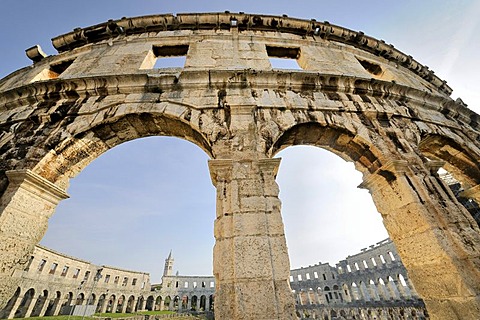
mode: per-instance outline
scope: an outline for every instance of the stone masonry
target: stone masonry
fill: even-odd
[[[66,198],[69,181],[99,155],[125,141],[153,135],[175,136],[193,142],[209,155],[212,181],[217,190],[217,208],[215,225],[214,272],[216,289],[215,308],[217,319],[292,319],[296,317],[289,284],[289,264],[275,174],[281,160],[274,157],[278,151],[293,145],[312,145],[324,148],[353,163],[363,175],[362,187],[368,189],[416,289],[424,301],[432,319],[480,319],[480,229],[471,216],[436,173],[441,166],[461,183],[466,195],[478,202],[480,197],[480,140],[479,117],[461,102],[450,99],[451,89],[429,69],[385,42],[354,31],[324,22],[272,16],[225,12],[221,13],[158,15],[122,19],[75,30],[51,40],[59,54],[46,57],[37,45],[26,51],[34,63],[0,80],[0,304],[5,305],[19,285],[11,273],[22,268],[46,231],[48,220],[59,201]],[[300,66],[297,70],[271,69],[271,58],[287,58]],[[158,68],[155,64],[172,56],[185,56],[185,64],[179,68]]]
[[[206,312],[211,314],[214,310],[215,280],[214,276],[182,275],[174,272],[174,260],[171,253],[166,259],[161,284],[151,284],[149,273],[126,270],[115,267],[95,264],[51,250],[37,245],[24,270],[16,270],[13,276],[19,280],[19,286],[5,307],[0,310],[0,319],[27,318],[37,316],[46,316],[67,315],[72,313],[71,306],[75,305],[74,313],[78,308],[82,316],[82,307],[89,306],[93,312],[130,313],[146,310],[172,310],[180,313],[197,312]],[[296,303],[295,307],[297,316],[302,319],[306,318],[328,320],[338,318],[342,319],[419,320],[428,318],[423,301],[419,298],[408,277],[407,271],[403,265],[391,240],[386,239],[360,252],[341,261],[334,267],[325,262],[290,271],[290,284]]]

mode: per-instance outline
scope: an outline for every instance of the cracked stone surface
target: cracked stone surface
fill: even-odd
[[[289,264],[275,174],[280,160],[273,158],[280,150],[293,145],[314,145],[331,151],[353,164],[365,177],[361,186],[369,190],[391,238],[394,242],[419,295],[423,298],[432,319],[480,319],[480,229],[437,174],[439,166],[451,172],[473,199],[480,199],[480,135],[479,116],[450,97],[451,89],[429,69],[392,46],[361,33],[326,23],[281,17],[223,13],[148,16],[111,21],[58,36],[52,40],[59,53],[45,58],[35,47],[26,51],[35,63],[0,80],[0,308],[18,287],[11,273],[23,265],[46,231],[48,220],[59,201],[66,198],[69,181],[99,155],[123,142],[152,135],[174,136],[194,142],[209,155],[212,181],[217,190],[217,208],[215,226],[214,271],[217,285],[215,307],[216,319],[295,319],[294,302],[289,285]],[[180,68],[155,68],[155,61],[173,55],[186,55],[185,65]],[[272,69],[269,60],[272,56],[297,60],[300,70]]]

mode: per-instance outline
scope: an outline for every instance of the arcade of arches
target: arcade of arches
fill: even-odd
[[[362,187],[368,189],[415,287],[425,303],[432,319],[480,319],[480,229],[436,172],[442,166],[461,183],[468,197],[480,200],[480,136],[478,116],[459,101],[450,99],[451,89],[428,68],[384,42],[354,31],[326,23],[282,17],[227,13],[162,15],[120,19],[81,29],[56,37],[51,41],[60,54],[47,57],[36,46],[26,50],[34,65],[17,71],[0,80],[0,304],[5,305],[18,286],[11,274],[17,268],[21,268],[45,232],[48,221],[59,201],[66,198],[69,180],[105,151],[125,141],[152,135],[176,136],[194,142],[210,156],[209,168],[217,193],[214,258],[214,273],[216,281],[215,315],[219,319],[295,319],[294,300],[290,293],[288,256],[275,177],[280,160],[273,158],[277,152],[291,145],[314,145],[331,151],[347,161],[352,161],[363,176]],[[186,56],[183,69],[155,69],[155,61],[170,56]],[[297,60],[302,70],[273,70],[268,59],[273,57]]]

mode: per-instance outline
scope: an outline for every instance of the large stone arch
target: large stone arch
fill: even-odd
[[[179,136],[195,143],[210,155],[209,170],[218,194],[215,225],[214,272],[216,278],[215,315],[221,319],[295,319],[294,302],[289,285],[289,263],[275,177],[280,160],[271,157],[282,147],[295,144],[317,144],[354,163],[363,174],[363,187],[369,190],[418,292],[424,298],[431,317],[437,319],[480,318],[479,231],[457,201],[448,194],[436,175],[439,161],[429,161],[422,151],[441,159],[443,154],[431,151],[424,137],[437,134],[450,137],[469,154],[469,168],[475,168],[478,157],[480,129],[477,115],[449,97],[451,89],[428,68],[384,42],[354,31],[327,23],[280,17],[227,13],[163,15],[121,19],[81,29],[56,37],[51,41],[60,54],[47,57],[35,46],[26,52],[34,62],[33,66],[13,73],[0,81],[0,305],[5,305],[18,286],[9,275],[28,261],[28,256],[43,235],[48,220],[60,200],[66,198],[67,181],[97,156],[112,146],[132,138],[160,134]],[[153,69],[155,60],[172,55],[186,55],[184,69]],[[268,57],[295,58],[303,70],[273,70]],[[456,165],[472,184],[478,184],[477,171],[465,170],[457,160]]]
[[[273,156],[280,151],[289,146],[302,145],[307,145],[319,147],[327,150],[337,155],[346,161],[354,163],[357,170],[363,173],[377,169],[386,160],[382,160],[385,156],[370,142],[355,133],[350,132],[345,128],[323,125],[317,122],[308,122],[293,125],[280,136],[273,144],[268,153]]]
[[[480,184],[480,150],[473,143],[467,143],[468,137],[460,137],[456,135],[452,135],[448,136],[436,134],[430,134],[423,138],[419,145],[421,152],[431,159],[437,160],[445,162],[443,167],[449,172],[455,176],[457,180],[463,184],[469,196],[480,202],[480,194],[478,185]]]

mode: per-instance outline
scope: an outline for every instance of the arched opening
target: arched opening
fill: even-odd
[[[19,287],[18,287],[14,294],[7,303],[5,307],[1,310],[0,311],[0,319],[7,319],[12,311],[14,311],[13,308],[15,305],[20,296],[21,292],[21,288]]]
[[[126,310],[127,313],[131,313],[135,311],[135,297],[133,295],[128,298],[128,300]]]
[[[169,310],[165,307],[169,305],[165,303],[164,302],[161,296],[158,296],[155,300],[155,302],[152,311],[161,310]]]
[[[123,313],[125,305],[125,297],[124,295],[120,295],[117,302],[117,306],[114,312],[117,313]]]
[[[60,203],[55,214],[50,220],[49,229],[41,243],[46,246],[67,254],[102,263],[122,267],[129,270],[147,271],[151,274],[151,283],[160,283],[162,274],[158,264],[158,256],[151,253],[155,243],[161,243],[165,256],[171,248],[176,258],[175,268],[184,274],[211,273],[211,260],[204,258],[212,256],[211,249],[213,245],[213,215],[215,211],[215,192],[211,182],[207,165],[208,156],[199,148],[193,144],[177,138],[159,137],[149,137],[124,143],[101,155],[88,166],[73,180],[69,192],[72,198]],[[97,246],[99,237],[109,241],[103,241],[101,246]],[[129,233],[129,241],[123,241],[125,232]],[[188,244],[197,243],[195,250]],[[200,261],[193,266],[190,261]],[[129,259],[125,259],[125,253],[129,254]],[[199,242],[200,238],[206,239]]]
[[[206,309],[206,296],[204,295],[203,294],[200,298],[200,302],[199,311],[205,311]]]
[[[61,297],[61,293],[60,291],[56,291],[54,298],[53,298],[49,301],[48,306],[45,312],[45,316],[51,316],[55,315],[55,313],[60,302]]]
[[[117,300],[115,295],[111,295],[108,301],[107,307],[106,309],[106,313],[113,313],[115,312],[114,308]]]
[[[32,287],[30,289],[26,291],[18,308],[16,312],[14,317],[17,318],[24,318],[27,316],[27,312],[29,308],[31,303],[32,303],[35,296],[35,291]]]
[[[97,313],[101,313],[101,312],[105,306],[106,300],[106,294],[102,294],[99,298],[95,311]]]
[[[164,310],[173,310],[172,301],[171,297],[170,296],[166,296],[168,297],[165,297],[164,304]]]
[[[209,309],[207,310],[212,311],[214,310],[214,295],[210,295],[209,298]]]
[[[282,216],[285,222],[285,230],[292,269],[311,264],[312,259],[316,259],[334,264],[351,254],[388,237],[379,215],[368,192],[357,188],[362,182],[362,172],[372,170],[379,165],[379,153],[358,137],[341,128],[328,128],[315,123],[305,123],[290,128],[272,145],[271,153],[282,160],[277,178],[280,189],[280,198],[282,202]],[[311,257],[311,251],[315,247],[315,251],[322,252],[322,257]],[[282,166],[296,169],[289,172],[282,172]],[[347,271],[351,272],[352,268],[347,264]]]
[[[143,296],[139,296],[141,297],[138,297],[137,302],[134,307],[134,312],[136,312],[140,310],[143,310],[144,308],[144,306],[145,300]]]
[[[182,300],[181,309],[184,310],[188,310],[189,298],[187,295],[183,295],[185,296],[182,296]],[[193,302],[193,296],[192,298],[192,304]],[[193,306],[192,307],[193,309]]]
[[[30,316],[32,317],[36,317],[40,316],[44,307],[45,303],[47,303],[48,296],[48,292],[47,290],[43,290],[41,295],[38,296],[35,304]]]
[[[145,309],[149,311],[154,311],[155,309],[155,303],[154,303],[155,301],[153,296],[148,296],[146,302],[146,304]]]

